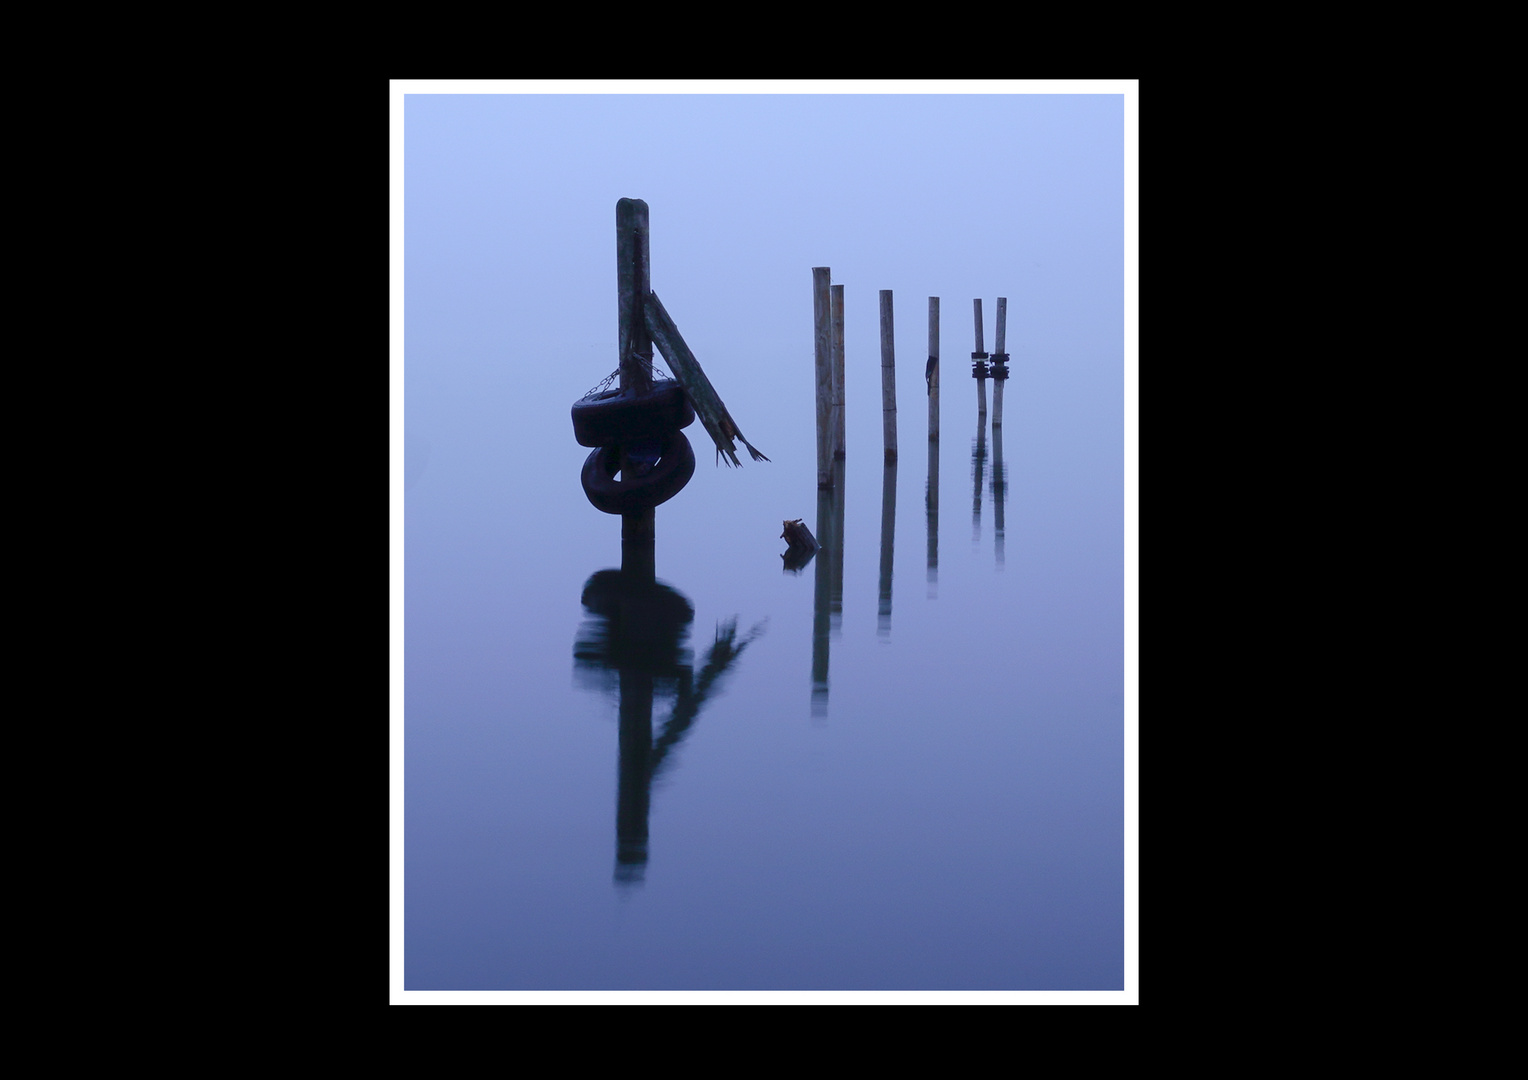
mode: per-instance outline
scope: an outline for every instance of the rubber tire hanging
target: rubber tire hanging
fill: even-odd
[[[623,514],[639,512],[661,504],[676,495],[691,480],[696,464],[693,449],[686,436],[676,428],[670,428],[651,440],[642,440],[626,445],[634,447],[643,442],[657,446],[660,455],[651,468],[629,477],[623,472],[619,481],[614,475],[621,470],[622,445],[600,446],[589,455],[582,468],[581,481],[586,496],[595,508],[608,514]]]
[[[687,427],[695,420],[695,414],[679,383],[674,380],[661,380],[652,384],[651,389],[639,393],[626,389],[617,389],[575,402],[571,410],[575,439],[583,447],[602,447],[662,438],[666,432]]]

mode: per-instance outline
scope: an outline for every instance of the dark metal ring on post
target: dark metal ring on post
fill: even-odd
[[[974,360],[983,360],[988,358],[989,354],[983,351],[976,351],[971,354],[971,358]]]
[[[981,361],[977,361],[972,363],[972,377],[979,379],[988,378],[990,373],[987,364]]]

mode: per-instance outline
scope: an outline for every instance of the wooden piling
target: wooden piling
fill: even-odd
[[[997,430],[1002,425],[1004,388],[1006,381],[1006,363],[1005,340],[1006,316],[1006,298],[998,296],[995,320],[996,331],[994,356],[1000,358],[997,362],[1002,371],[1002,377],[994,378],[992,423],[996,440]]]
[[[926,379],[928,398],[928,439],[936,441],[940,438],[939,410],[940,366],[939,332],[940,304],[939,297],[928,297],[928,359],[926,369]]]
[[[832,389],[830,267],[813,267],[814,334],[817,438],[818,460],[818,488],[828,488],[832,485],[831,407]]]
[[[979,417],[985,418],[987,412],[986,379],[982,373],[986,370],[985,360],[988,354],[984,350],[983,334],[982,303],[981,298],[973,299],[975,334],[975,350],[972,354],[973,366],[977,384]]]
[[[617,202],[617,263],[619,319],[619,384],[622,389],[644,390],[650,387],[651,342],[646,327],[643,306],[650,287],[649,209],[644,200],[623,198]],[[655,507],[622,515],[623,568],[630,562],[634,572],[652,574],[655,528]],[[629,463],[623,453],[621,464],[623,471]]]
[[[832,401],[833,455],[835,460],[844,459],[846,446],[845,429],[845,407],[844,308],[844,285],[834,283],[830,288],[832,340],[833,382]]]
[[[894,463],[897,459],[896,395],[895,376],[893,296],[891,290],[881,290],[879,294],[880,306],[880,332],[883,422],[883,457],[886,464]]]

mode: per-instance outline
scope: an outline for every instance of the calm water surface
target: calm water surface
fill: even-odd
[[[802,347],[764,376],[696,350],[735,418],[772,462],[718,468],[701,424],[686,429],[700,461],[690,486],[656,511],[655,585],[621,579],[620,521],[585,500],[567,408],[614,366],[614,341],[570,349],[549,341],[536,363],[500,357],[485,343],[456,342],[454,356],[415,348],[408,364],[406,559],[406,988],[423,989],[1120,989],[1124,985],[1122,352],[1089,341],[1037,350],[1009,325],[1011,367],[1001,428],[979,423],[969,360],[970,298],[944,297],[942,439],[928,443],[923,373],[926,297],[898,297],[900,463],[882,465],[878,348],[869,332],[848,346],[849,446],[836,506],[815,489],[809,278],[802,268]],[[828,546],[796,573],[782,566],[782,520],[801,517]],[[800,386],[790,406],[751,403],[749,378]],[[874,311],[875,293],[849,291],[859,313]]]

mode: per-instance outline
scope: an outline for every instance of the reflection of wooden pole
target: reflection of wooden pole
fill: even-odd
[[[833,574],[830,537],[834,536],[833,511],[833,494],[825,487],[819,485],[817,507],[817,536],[829,550],[819,552],[814,571],[814,598],[811,688],[811,715],[815,718],[825,717],[827,713],[829,662],[830,598]]]
[[[652,673],[623,669],[620,674],[618,795],[617,799],[617,881],[632,884],[641,881],[648,858],[650,791],[650,759],[652,751],[652,711],[654,695],[654,681]]]
[[[891,290],[881,290],[879,294],[880,304],[880,329],[883,423],[883,455],[885,463],[894,463],[897,457],[896,401],[894,343],[893,295]]]
[[[844,310],[844,285],[835,284],[830,287],[832,338],[833,383],[832,408],[834,459],[845,458],[846,443],[845,434],[845,405]]]
[[[1003,428],[994,421],[992,436],[992,495],[994,507],[995,537],[995,557],[997,570],[1003,569],[1005,557],[1005,512],[1006,484],[1005,465],[1003,459]],[[996,386],[1001,387],[1000,381]]]
[[[927,552],[927,581],[929,585],[928,597],[932,598],[937,577],[938,555],[939,464],[939,439],[933,438],[928,441],[928,465],[926,487]]]
[[[818,486],[825,489],[832,484],[831,459],[831,397],[832,393],[830,267],[814,267],[813,271],[814,343],[816,374],[816,399]]]
[[[973,510],[973,543],[978,542],[980,537],[980,524],[984,470],[986,455],[986,430],[985,417],[979,416],[977,437],[975,441],[972,458],[974,479]]]
[[[928,398],[928,439],[937,441],[940,437],[939,396],[940,381],[939,358],[939,297],[928,297],[928,360],[926,371]]]
[[[886,461],[883,472],[878,621],[878,637],[889,638],[892,607],[892,589],[896,503],[897,462],[894,457]]]
[[[649,210],[644,200],[622,198],[617,204],[617,242],[619,325],[619,375],[621,388],[641,391],[650,387],[651,342],[646,327],[643,306],[650,287]],[[652,563],[651,550],[655,533],[655,507],[622,514],[623,566],[628,546],[647,547],[646,562]],[[630,463],[622,452],[621,465],[623,472]]]

